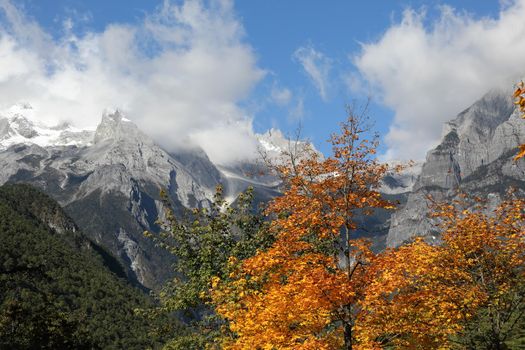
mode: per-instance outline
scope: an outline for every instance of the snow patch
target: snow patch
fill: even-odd
[[[16,144],[35,144],[42,147],[61,146],[87,146],[91,145],[93,137],[93,131],[89,130],[82,130],[74,127],[66,123],[51,127],[39,122],[35,121],[35,111],[29,104],[17,104],[4,111],[0,112],[0,150],[5,149]]]

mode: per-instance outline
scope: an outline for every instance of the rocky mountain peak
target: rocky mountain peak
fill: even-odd
[[[264,152],[268,152],[270,154],[280,155],[284,151],[288,150],[291,140],[284,135],[279,129],[272,128],[262,134],[257,134],[256,136]]]
[[[388,162],[390,169],[381,180],[381,184],[379,191],[384,194],[391,195],[395,195],[405,193],[412,191],[413,187],[417,180],[421,172],[423,161],[419,161],[408,164],[403,161],[397,161],[393,160]],[[404,166],[399,172],[395,170],[397,166]]]
[[[123,113],[120,109],[116,108],[117,109],[107,109],[103,112],[102,121],[109,120],[115,121],[117,122],[121,121],[124,117]]]
[[[455,118],[445,124],[442,133],[443,137],[452,131],[455,131],[459,137],[466,136],[468,137],[475,136],[477,141],[484,142],[491,138],[492,134],[498,126],[509,119],[514,109],[511,97],[512,91],[494,89],[490,91],[468,108],[462,112]]]
[[[309,140],[298,140],[297,137],[291,137],[282,133],[279,129],[272,128],[264,133],[255,135],[258,141],[260,146],[259,150],[267,157],[276,161],[279,161],[283,154],[288,152],[297,153],[296,155],[300,157],[304,152],[302,151],[310,150],[318,154],[322,158],[324,157],[322,153],[317,150]]]
[[[33,110],[32,106],[26,103],[18,103],[5,110],[0,112],[0,141],[15,135],[19,135],[25,138],[32,138],[38,135],[38,133],[35,129],[35,125],[28,117],[33,114]]]
[[[100,124],[97,126],[93,140],[95,144],[100,142],[109,140],[116,141],[131,136],[139,136],[141,133],[136,126],[136,125],[126,118],[121,110],[116,109],[114,110],[106,110],[103,115]]]
[[[32,105],[26,102],[20,102],[13,105],[7,109],[3,111],[3,115],[4,114],[8,116],[21,115],[29,115],[33,113],[34,109]]]
[[[93,132],[89,130],[84,130],[76,129],[68,123],[64,122],[52,127],[38,121],[37,114],[39,113],[30,105],[22,102],[0,112],[0,150],[6,149],[13,145],[22,144],[29,145],[33,144],[42,147],[48,147],[75,146],[79,147],[91,145],[93,139]]]
[[[433,221],[428,216],[428,195],[438,201],[451,201],[455,199],[459,191],[483,198],[499,198],[510,187],[525,188],[525,166],[522,160],[516,163],[513,159],[519,144],[525,143],[525,125],[512,101],[510,91],[500,90],[492,90],[445,125],[442,140],[438,146],[428,152],[420,174],[405,206],[393,214],[387,240],[388,246],[397,246],[408,240],[414,235],[425,236],[432,240],[437,238]]]
[[[32,139],[40,135],[36,128],[35,124],[25,115],[21,113],[30,110],[30,107],[25,107],[16,105],[0,113],[0,149],[3,144],[9,143],[10,138],[19,142],[24,139]]]
[[[34,138],[40,134],[35,130],[35,126],[33,122],[23,115],[19,114],[15,114],[15,115],[9,118],[11,129],[16,132],[23,137],[29,139]]]

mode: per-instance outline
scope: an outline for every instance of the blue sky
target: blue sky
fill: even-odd
[[[104,107],[124,109],[134,121],[168,147],[178,147],[189,142],[198,144],[220,163],[243,157],[252,149],[251,134],[274,127],[292,134],[300,123],[304,135],[326,154],[330,148],[325,141],[345,117],[345,105],[356,99],[361,104],[371,95],[370,115],[382,137],[381,153],[384,158],[420,159],[439,139],[441,125],[493,87],[509,85],[521,77],[525,50],[525,24],[516,24],[525,12],[523,1],[424,1],[264,0],[222,1],[42,0],[24,0],[13,2],[2,0],[2,37],[12,39],[14,46],[4,45],[5,61],[25,61],[18,79],[0,78],[0,92],[10,90],[0,101],[2,107],[25,99],[42,110],[42,119],[48,122],[67,119],[84,127],[98,119]],[[34,86],[47,89],[45,99]],[[42,69],[34,69],[31,64],[42,65]]]

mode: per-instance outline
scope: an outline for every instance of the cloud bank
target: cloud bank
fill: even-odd
[[[190,144],[201,145],[215,162],[226,163],[251,156],[256,150],[250,118],[239,106],[239,102],[248,96],[252,89],[266,73],[258,67],[252,48],[244,42],[244,29],[235,15],[232,2],[227,0],[212,0],[205,4],[199,1],[188,0],[179,5],[167,1],[153,13],[149,14],[138,24],[111,24],[101,32],[74,33],[74,21],[64,20],[64,34],[58,39],[54,38],[43,28],[8,0],[0,0],[0,108],[6,108],[15,103],[28,102],[34,107],[41,121],[50,124],[66,121],[80,127],[91,127],[97,125],[105,108],[120,108],[143,130],[164,146],[172,150]]]
[[[408,9],[404,12],[401,21],[392,25],[377,42],[363,44],[361,52],[352,59],[362,78],[385,105],[394,110],[395,116],[386,138],[388,149],[384,157],[388,159],[421,159],[429,149],[437,144],[441,135],[442,125],[474,102],[490,89],[504,87],[511,89],[513,83],[525,76],[525,0],[504,2],[497,18],[477,18],[444,5],[439,10],[440,15],[429,24],[425,12]]]

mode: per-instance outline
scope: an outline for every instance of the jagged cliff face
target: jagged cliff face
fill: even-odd
[[[525,161],[514,162],[513,158],[517,151],[517,146],[525,142],[525,123],[513,104],[508,91],[491,91],[445,126],[442,141],[436,148],[428,152],[420,175],[408,197],[406,205],[393,214],[387,240],[387,246],[397,246],[417,235],[428,237],[430,241],[439,239],[433,223],[427,216],[429,203],[427,198],[430,194],[435,200],[450,200],[456,197],[458,191],[488,199],[489,205],[497,203],[508,188],[513,187],[525,190]]]
[[[143,236],[144,230],[157,230],[156,220],[163,210],[159,195],[161,189],[167,189],[177,212],[183,208],[206,205],[213,195],[217,184],[224,183],[229,194],[233,197],[248,186],[248,182],[223,175],[201,150],[190,150],[174,155],[163,150],[118,111],[106,113],[96,130],[77,130],[67,125],[50,128],[36,124],[26,117],[34,112],[28,106],[16,106],[0,116],[0,184],[8,182],[23,182],[31,184],[43,190],[58,201],[91,239],[109,249],[127,269],[129,279],[149,288],[157,288],[170,276],[172,257]],[[260,192],[273,190],[261,182]]]

